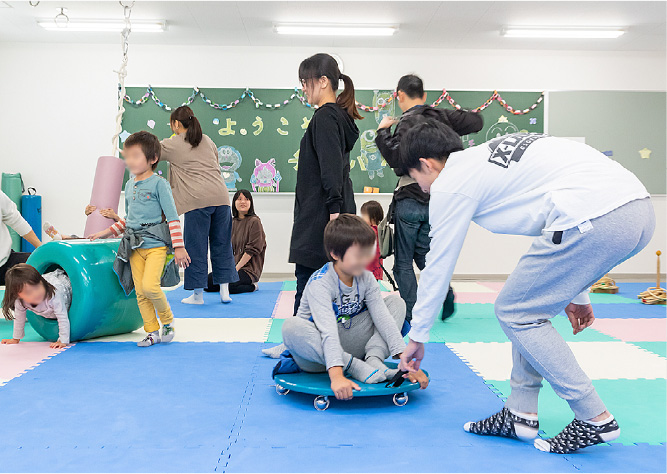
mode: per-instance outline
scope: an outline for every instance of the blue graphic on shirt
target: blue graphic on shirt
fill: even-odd
[[[358,283],[355,278],[356,289],[356,293],[347,294],[343,294],[342,290],[340,287],[340,279],[339,282],[339,298],[332,301],[333,310],[339,323],[345,323],[357,315],[366,310],[366,306],[365,301],[361,300],[358,288]]]

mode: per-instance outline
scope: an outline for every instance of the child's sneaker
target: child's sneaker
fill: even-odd
[[[145,338],[141,341],[136,344],[140,347],[148,347],[161,342],[159,331],[155,331],[147,334]]]
[[[613,419],[603,424],[595,424],[575,419],[561,431],[558,435],[553,438],[547,439],[535,439],[534,446],[541,451],[562,454],[567,454],[586,447],[607,442],[612,441],[620,436],[620,429],[615,419]]]
[[[537,420],[530,420],[514,414],[506,407],[499,412],[483,420],[476,422],[469,422],[464,425],[464,430],[471,433],[488,436],[496,436],[526,440],[532,440],[537,436],[539,425]]]
[[[161,338],[161,342],[168,343],[172,341],[175,335],[175,330],[172,324],[165,324],[162,328]]]

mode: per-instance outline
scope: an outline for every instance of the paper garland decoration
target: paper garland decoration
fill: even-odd
[[[268,109],[277,109],[288,104],[296,98],[303,105],[310,108],[318,108],[308,103],[297,87],[294,88],[294,92],[286,99],[280,103],[272,104],[267,104],[257,98],[251,89],[246,88],[239,98],[227,104],[218,104],[209,99],[198,87],[194,87],[192,93],[182,105],[191,105],[198,96],[212,108],[225,111],[235,107],[245,99],[250,98],[255,104],[256,108],[264,107]],[[513,115],[522,115],[527,114],[536,108],[544,99],[544,92],[542,92],[534,104],[527,108],[518,110],[509,105],[495,89],[493,93],[482,105],[469,110],[479,112],[485,109],[494,101],[498,101],[500,105]],[[157,96],[153,88],[149,85],[146,92],[140,99],[135,101],[126,94],[123,100],[137,107],[145,104],[150,98],[161,108],[167,111],[171,111],[172,107],[162,102]],[[390,106],[396,97],[396,91],[381,105],[371,107],[355,101],[357,108],[366,112],[376,112]],[[441,94],[431,106],[436,107],[445,100],[457,110],[463,109],[451,96],[447,90],[443,89]]]

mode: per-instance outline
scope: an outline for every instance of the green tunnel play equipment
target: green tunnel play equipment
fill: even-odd
[[[126,296],[113,269],[113,264],[119,244],[119,239],[108,239],[91,242],[86,240],[69,240],[48,242],[33,251],[27,262],[43,274],[61,268],[70,278],[72,289],[72,302],[69,311],[71,342],[94,338],[131,332],[141,327],[143,323],[138,309],[135,291]],[[58,321],[37,316],[28,310],[27,319],[38,334],[49,341],[56,341],[58,337]]]

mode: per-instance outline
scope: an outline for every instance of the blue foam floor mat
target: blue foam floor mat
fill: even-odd
[[[182,299],[190,296],[192,292],[181,287],[166,293],[174,315],[179,318],[271,318],[280,293],[281,282],[272,282],[270,283],[260,283],[258,292],[231,295],[233,301],[228,304],[221,304],[219,293],[210,293],[204,292],[204,305],[192,305],[180,303]]]
[[[186,471],[213,472],[223,448],[227,445],[240,408],[254,382],[254,368],[262,345],[257,343],[171,343],[143,349],[132,343],[88,343],[75,346],[11,381],[0,390],[0,404],[3,408],[3,422],[0,426],[2,470],[15,471],[63,471],[82,472],[113,471]],[[164,456],[152,456],[146,453],[164,451]],[[231,375],[236,374],[236,383],[229,383]],[[106,450],[97,457],[96,450]],[[11,454],[11,463],[4,457]]]
[[[664,446],[600,446],[569,457],[538,452],[531,445],[506,439],[479,437],[463,432],[462,423],[485,416],[501,408],[502,401],[443,344],[429,344],[424,364],[433,378],[429,389],[410,394],[410,402],[404,407],[393,406],[390,396],[339,402],[334,399],[326,412],[314,411],[312,396],[291,393],[284,397],[276,394],[269,372],[276,361],[261,356],[259,350],[268,344],[248,343],[171,343],[142,350],[132,343],[92,343],[76,345],[0,388],[0,404],[3,408],[0,454],[3,471],[94,472],[313,472],[355,472],[430,471],[495,472],[500,471],[589,472],[622,471],[664,472]],[[399,455],[402,448],[409,454]]]
[[[595,446],[567,456],[563,456],[540,452],[529,444],[505,439],[502,443],[471,446],[448,446],[443,443],[440,447],[404,447],[400,440],[392,447],[369,447],[343,446],[309,450],[302,447],[265,447],[261,448],[238,446],[225,472],[473,472],[620,472],[634,472],[665,473],[665,446]],[[408,435],[406,427],[397,427],[396,438],[403,440]]]
[[[428,344],[424,366],[431,374],[432,384],[427,390],[410,393],[409,403],[404,407],[394,407],[390,397],[371,397],[342,402],[332,399],[328,410],[319,413],[313,409],[313,396],[293,393],[281,396],[275,392],[268,374],[275,361],[263,358],[258,361],[257,382],[244,415],[238,437],[223,454],[218,471],[231,472],[428,472],[458,471],[467,472],[580,472],[573,461],[580,458],[548,454],[537,451],[532,445],[502,438],[480,437],[463,432],[462,425],[467,421],[479,419],[501,409],[502,402],[483,381],[443,344]],[[663,472],[665,464],[658,445],[645,448],[640,459],[633,459],[630,450],[635,446],[605,446],[605,453],[625,460],[622,470],[630,472]],[[598,466],[593,455],[576,462],[586,466],[593,462],[599,472],[614,472],[619,464],[610,463]],[[403,449],[409,454],[403,456],[396,454]]]
[[[593,304],[594,313],[596,318],[624,318],[628,319],[641,318],[663,318],[667,317],[667,309],[665,305],[651,305],[628,303],[618,303],[616,304]]]

